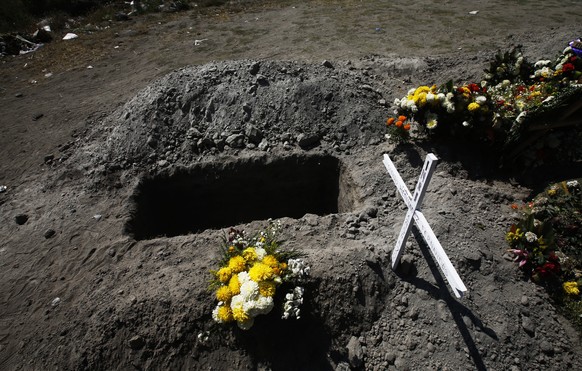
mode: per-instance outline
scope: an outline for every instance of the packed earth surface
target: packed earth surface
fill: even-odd
[[[0,185],[7,187],[0,195],[0,370],[100,369],[325,370],[547,370],[582,369],[581,334],[556,310],[544,289],[524,278],[507,252],[504,234],[517,215],[508,205],[524,201],[550,181],[582,176],[567,168],[555,174],[498,169],[487,154],[470,145],[450,141],[395,144],[385,137],[391,102],[418,84],[479,81],[482,71],[497,51],[523,45],[524,54],[533,60],[555,57],[573,39],[582,36],[582,4],[577,1],[323,1],[270,3],[250,1],[176,13],[149,13],[103,26],[78,24],[78,39],[50,43],[33,53],[0,59]],[[214,323],[211,314],[216,302],[208,286],[224,235],[232,225],[252,233],[264,228],[269,218],[281,221],[283,247],[302,251],[311,268],[300,320],[282,320],[278,311],[259,317],[249,331]],[[407,209],[381,161],[388,153],[409,188],[413,191],[428,152],[440,158],[422,207],[425,215],[469,291],[457,300],[416,229],[409,237],[400,269],[390,269],[390,257]]]

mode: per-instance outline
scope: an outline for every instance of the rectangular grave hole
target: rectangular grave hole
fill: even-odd
[[[126,232],[138,240],[149,239],[160,236],[174,236],[200,232],[206,229],[219,229],[253,221],[284,217],[299,218],[309,213],[321,216],[352,211],[357,203],[356,193],[349,176],[338,158],[326,155],[297,155],[267,160],[266,156],[223,163],[205,163],[186,169],[173,169],[155,176],[141,179],[131,199],[131,216],[125,227]]]

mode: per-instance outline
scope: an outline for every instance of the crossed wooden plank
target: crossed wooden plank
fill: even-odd
[[[420,209],[427,188],[438,161],[437,157],[433,153],[429,153],[426,158],[417,184],[415,190],[414,195],[411,194],[394,165],[387,154],[384,154],[384,158],[383,162],[396,187],[408,208],[402,227],[392,254],[392,270],[396,269],[404,251],[404,247],[412,226],[413,219],[423,238],[426,242],[434,258],[447,280],[453,292],[457,298],[461,298],[467,290],[464,284],[456,271]]]

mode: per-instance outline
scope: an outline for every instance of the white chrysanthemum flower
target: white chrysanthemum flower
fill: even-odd
[[[414,95],[414,94],[416,90],[416,88],[411,88],[408,92],[407,96],[408,95]]]
[[[255,310],[257,311],[257,315],[260,314],[267,314],[272,310],[274,306],[274,302],[272,297],[270,297],[260,296],[258,300],[255,301]]]
[[[219,308],[222,304],[222,302],[221,302],[213,309],[212,313],[212,317],[214,321],[218,323],[222,323],[218,315]]]
[[[443,93],[438,93],[436,99],[440,102],[444,101],[446,97],[447,96]]]
[[[400,104],[401,100],[398,98],[395,99],[393,104],[396,106],[400,106]]]
[[[418,108],[417,105],[413,105],[410,109],[412,113],[414,113],[418,112]]]
[[[518,70],[521,66],[524,60],[523,56],[519,56],[516,61],[515,65]]]
[[[445,110],[446,108],[447,113],[454,113],[455,111],[455,106],[452,102],[448,101],[447,101],[444,106]]]
[[[408,99],[404,97],[400,102],[400,108],[405,109],[407,107],[408,103]]]
[[[529,231],[525,233],[525,237],[527,241],[527,242],[531,243],[536,242],[538,238],[536,234],[532,232]]]
[[[231,298],[230,306],[232,310],[238,309],[242,309],[244,305],[245,301],[245,298],[240,294],[236,295]]]
[[[431,130],[436,128],[438,124],[438,117],[436,114],[428,112],[426,116],[426,127]]]
[[[567,54],[571,52],[572,52],[572,50],[571,46],[567,46],[564,50],[562,54]]]
[[[481,105],[485,104],[487,100],[488,99],[484,96],[478,96],[475,98],[475,102]]]
[[[433,103],[435,100],[436,96],[432,93],[430,93],[430,92],[426,94],[426,99],[427,103]]]
[[[579,186],[579,184],[577,180],[572,180],[574,181],[568,181],[567,183],[567,187],[570,188],[578,188]]]
[[[534,65],[535,68],[540,68],[548,66],[551,62],[551,60],[538,60]]]
[[[452,92],[448,92],[446,95],[446,100],[449,101],[450,101],[454,98],[454,94]]]
[[[543,67],[543,68],[536,70],[534,74],[535,77],[547,77],[553,74],[553,70],[548,67]]]
[[[511,83],[510,81],[506,79],[507,80],[503,80],[501,84],[502,87],[508,87],[512,84]]]
[[[266,250],[260,247],[258,247],[255,249],[256,255],[257,253],[257,258],[258,260],[262,260],[267,254]]]
[[[462,124],[463,127],[469,127],[470,125],[471,124],[467,121],[463,121]]]
[[[247,271],[245,271],[238,273],[238,276],[239,284],[243,285],[242,284],[248,281],[251,281],[250,277]]]
[[[246,301],[250,300],[254,300],[259,294],[259,288],[258,283],[251,280],[249,280],[241,284],[240,290],[240,294],[244,299]]]

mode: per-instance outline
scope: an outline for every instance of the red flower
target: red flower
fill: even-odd
[[[574,71],[575,69],[574,65],[571,63],[565,63],[562,68],[562,72],[567,72]]]
[[[519,93],[522,93],[526,91],[526,87],[522,85],[518,85],[520,86],[516,86],[518,87],[516,88]]]
[[[468,85],[469,90],[472,92],[479,92],[480,90],[480,89],[479,85],[475,84],[476,83],[472,83]]]
[[[553,252],[551,252],[548,257],[548,261],[558,264],[559,264],[559,259],[557,255]]]

